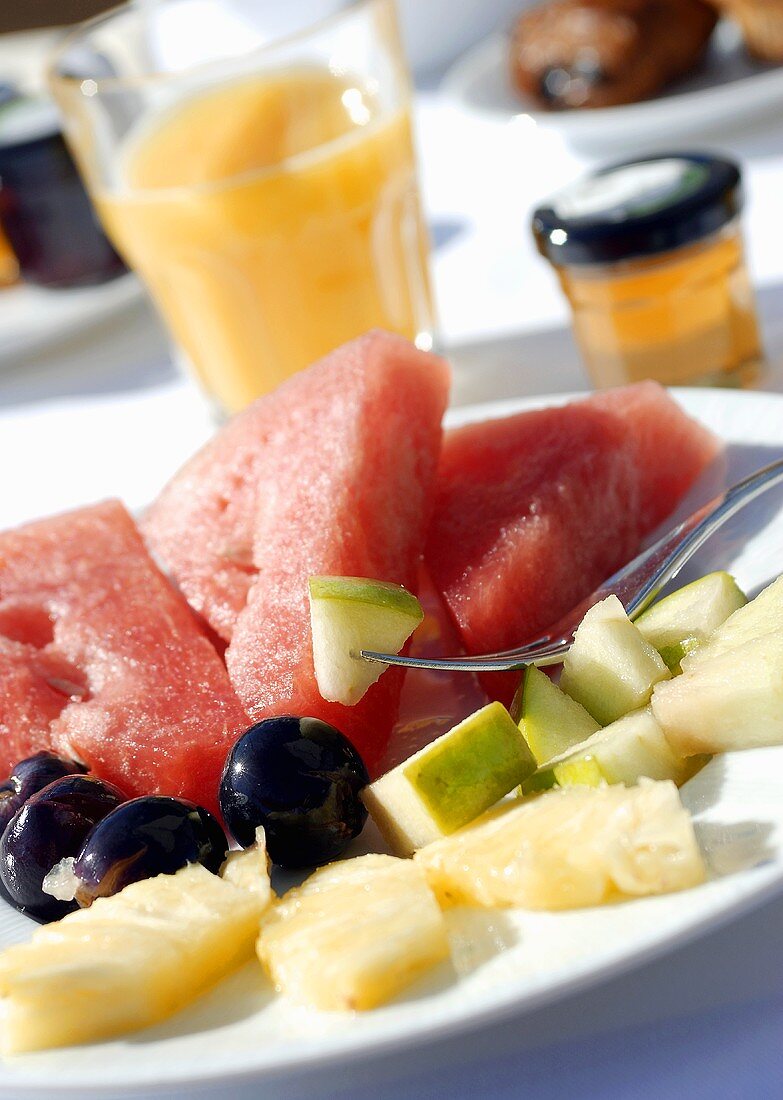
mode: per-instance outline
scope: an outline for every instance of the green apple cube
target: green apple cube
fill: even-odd
[[[333,576],[314,576],[309,579],[309,593],[315,677],[323,699],[349,706],[355,705],[389,665],[362,659],[361,650],[397,654],[424,617],[419,601],[402,586],[364,578]]]
[[[594,606],[587,612],[576,632],[573,644],[565,658],[559,687],[573,699],[580,703],[601,726],[608,725],[624,715],[647,705],[655,685],[662,680],[670,678],[671,673],[659,654],[629,619],[619,599],[612,595]]]
[[[611,784],[635,785],[642,777],[658,780],[671,780],[680,785],[688,779],[705,763],[707,758],[691,758],[687,760],[674,754],[651,710],[647,708],[626,715],[600,730],[578,746],[542,766],[537,773],[523,784],[523,794],[553,786],[596,785],[601,781]]]
[[[783,575],[769,585],[751,601],[738,609],[718,627],[698,653],[688,657],[682,669],[687,668],[702,661],[716,657],[720,654],[730,652],[739,648],[748,642],[754,642],[766,635],[783,633]]]
[[[563,753],[573,746],[582,742],[601,727],[579,703],[558,688],[543,671],[531,665],[526,668],[511,707],[511,714],[517,723],[539,765]]]
[[[496,702],[485,706],[365,789],[361,796],[372,818],[395,853],[405,857],[434,840],[449,834],[472,821],[535,771],[536,762],[521,732],[505,708]]]
[[[687,585],[654,604],[634,622],[645,639],[660,653],[671,672],[679,673],[682,660],[702,644],[736,611],[747,603],[747,598],[729,573],[721,571],[712,573]]]
[[[519,793],[525,796],[558,787],[579,786],[597,787],[606,785],[607,781],[598,763],[592,756],[566,753],[558,761],[542,767],[520,785]]]
[[[669,683],[657,685],[652,698],[652,710],[674,751],[684,756],[783,744],[783,578],[779,578],[755,599],[738,610],[717,629],[710,639],[684,660],[682,674]]]

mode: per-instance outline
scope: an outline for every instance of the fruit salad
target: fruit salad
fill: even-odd
[[[711,574],[660,600],[633,623],[615,596],[589,609],[556,676],[535,668],[453,692],[451,716],[422,711],[418,744],[395,741],[404,673],[361,657],[362,649],[396,654],[451,631],[467,653],[520,641],[583,599],[676,504],[720,447],[652,383],[442,435],[448,368],[396,338],[376,332],[336,352],[230,422],[163,490],[139,528],[118,503],[103,504],[0,535],[0,758],[9,776],[0,786],[0,884],[6,900],[42,924],[30,941],[0,954],[0,995],[6,1013],[0,1039],[5,1054],[98,1040],[162,1021],[243,964],[255,965],[281,997],[323,1012],[368,1011],[400,995],[423,973],[450,958],[449,913],[453,908],[555,910],[603,905],[699,887],[709,875],[679,789],[717,753],[783,742],[783,577],[750,602],[728,573]],[[585,513],[585,487],[600,474],[607,515]],[[369,815],[380,837],[370,855],[353,854]],[[298,884],[279,894],[272,887],[270,866],[297,873]],[[664,462],[649,463],[668,438]]]

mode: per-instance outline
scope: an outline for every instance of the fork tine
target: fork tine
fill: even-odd
[[[545,665],[559,663],[567,651],[568,645],[559,644],[546,649],[531,647],[530,651],[521,649],[497,655],[464,656],[448,658],[422,658],[399,655],[389,655],[378,652],[362,650],[360,655],[367,660],[403,667],[411,667],[439,671],[471,671],[475,673],[482,672],[523,670],[528,664]]]

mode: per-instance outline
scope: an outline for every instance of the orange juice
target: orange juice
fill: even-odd
[[[427,241],[421,217],[408,109],[384,110],[365,89],[324,69],[304,69],[277,76],[238,80],[192,96],[128,141],[116,184],[96,195],[101,215],[117,247],[146,282],[173,335],[208,391],[227,412],[236,410],[337,345],[376,325],[415,339],[431,328],[431,302],[426,263]]]

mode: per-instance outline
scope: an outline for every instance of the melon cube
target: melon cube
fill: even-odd
[[[752,601],[734,612],[714,633],[706,643],[684,659],[682,674],[669,683],[657,685],[652,698],[652,709],[675,752],[685,756],[783,744],[783,577],[779,577]]]
[[[714,572],[687,585],[654,604],[635,620],[635,624],[647,641],[657,649],[672,672],[679,672],[683,658],[705,642],[734,612],[747,603],[747,599],[732,576],[725,572]]]
[[[524,670],[523,677],[512,704],[511,713],[518,722],[520,728],[538,763],[542,764],[566,752],[572,747],[584,741],[599,729],[599,723],[578,703],[553,683],[545,673],[532,665]]]
[[[573,643],[564,661],[560,684],[561,689],[582,705],[602,725],[608,725],[629,712],[646,706],[657,683],[670,677],[671,673],[658,653],[643,637],[628,617],[619,599],[613,595],[591,607],[576,632]]]
[[[362,799],[382,834],[397,855],[406,856],[441,836],[446,835],[466,824],[495,803],[533,772],[535,760],[521,732],[503,706],[496,702],[484,707],[363,790]]]
[[[651,711],[649,707],[626,715],[595,733],[583,742],[545,764],[523,786],[523,791],[546,789],[555,785],[564,786],[583,783],[594,785],[603,782],[633,785],[643,777],[659,780],[670,779],[680,786],[707,762],[708,757],[683,758],[674,753]]]

